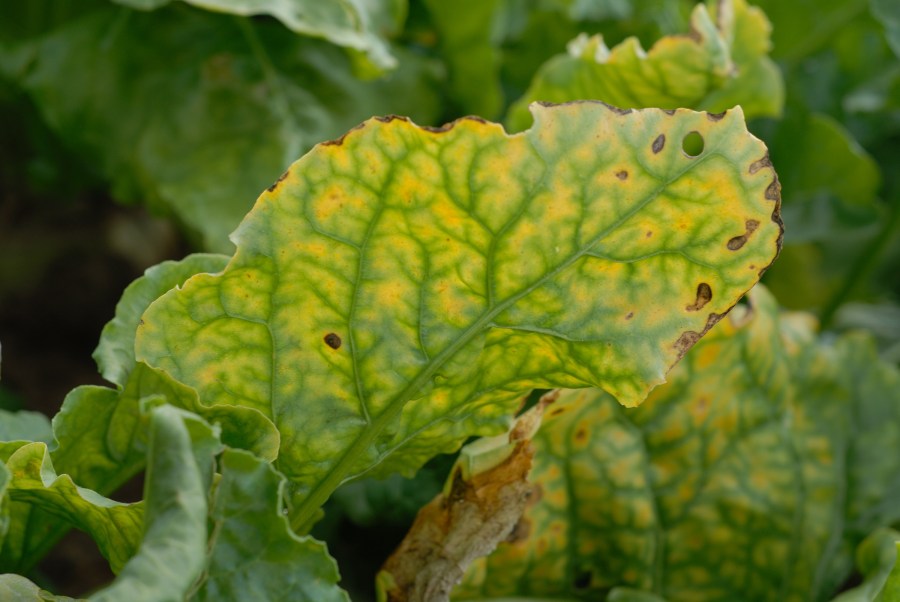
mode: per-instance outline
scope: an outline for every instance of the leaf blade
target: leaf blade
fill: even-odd
[[[544,384],[575,386],[601,384],[633,406],[758,277],[776,255],[781,233],[778,211],[778,183],[759,141],[747,135],[739,109],[722,116],[654,110],[623,112],[595,102],[535,108],[537,126],[522,136],[507,136],[498,126],[470,118],[439,130],[426,130],[398,118],[376,119],[303,157],[259,202],[234,235],[239,250],[221,276],[198,275],[153,303],[145,314],[136,340],[137,357],[197,389],[203,402],[250,406],[273,418],[283,436],[278,465],[305,499],[298,513],[308,520],[330,492],[346,479],[370,471],[410,470],[438,451],[455,449],[468,434],[497,432],[523,390]],[[694,159],[679,150],[681,139],[693,130],[705,137],[704,153]],[[505,351],[527,347],[534,362],[510,367]],[[635,283],[619,297],[591,295],[591,290],[614,290],[631,276]],[[562,313],[553,329],[541,323],[550,301]],[[618,316],[611,327],[598,316]],[[578,302],[563,312],[566,297]]]

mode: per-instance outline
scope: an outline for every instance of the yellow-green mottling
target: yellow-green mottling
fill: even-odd
[[[751,293],[750,307],[740,306],[711,331],[639,408],[625,409],[600,390],[567,391],[545,413],[544,425],[533,441],[537,451],[531,479],[541,490],[518,528],[519,540],[501,544],[492,555],[475,563],[453,595],[455,600],[483,600],[514,596],[598,600],[613,591],[631,588],[658,595],[669,602],[746,600],[778,602],[828,600],[853,568],[854,548],[873,530],[897,520],[900,510],[894,501],[900,482],[900,459],[883,451],[900,441],[900,372],[878,359],[871,341],[856,336],[842,339],[833,347],[817,341],[808,315],[779,316],[776,302],[759,286]]]
[[[569,44],[567,53],[552,58],[541,67],[523,97],[511,106],[505,123],[514,131],[523,130],[532,122],[527,108],[532,101],[565,102],[580,99],[596,99],[624,108],[658,107],[667,109],[684,108],[721,111],[740,104],[748,117],[780,116],[784,100],[784,86],[779,69],[768,56],[771,27],[763,12],[741,0],[721,0],[712,4],[711,11],[703,4],[696,5],[691,16],[691,30],[688,34],[666,36],[657,41],[649,51],[645,52],[637,38],[631,37],[609,50],[600,34],[589,37],[583,33]]]
[[[470,435],[503,432],[522,392],[534,387],[602,386],[626,405],[637,405],[692,343],[748,290],[774,258],[780,243],[779,186],[763,144],[747,132],[740,108],[723,115],[657,110],[621,112],[599,102],[534,107],[535,127],[512,137],[498,125],[469,117],[441,129],[425,129],[399,118],[374,118],[336,141],[317,145],[261,197],[233,236],[238,251],[222,274],[198,274],[150,306],[137,333],[136,356],[198,390],[202,403],[242,405],[260,410],[274,421],[282,436],[277,466],[293,482],[297,498],[295,525],[305,524],[339,483],[366,472],[412,471],[436,453],[454,450]],[[692,131],[704,137],[704,151],[694,158],[681,151],[682,139]]]

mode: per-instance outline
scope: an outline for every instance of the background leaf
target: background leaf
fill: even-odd
[[[232,404],[256,408],[276,422],[283,440],[277,466],[297,487],[300,523],[309,520],[340,482],[372,470],[411,472],[435,454],[455,449],[470,434],[497,432],[521,394],[534,386],[601,384],[629,406],[638,403],[688,347],[754,283],[776,253],[781,231],[778,221],[778,185],[761,144],[746,133],[739,109],[720,118],[689,112],[638,111],[625,114],[599,103],[536,108],[536,126],[523,136],[507,137],[500,127],[470,118],[438,131],[423,130],[404,120],[375,120],[308,154],[259,202],[237,232],[238,252],[221,275],[197,275],[150,305],[137,334],[137,357],[195,388],[205,404]],[[680,141],[691,131],[705,139],[705,151],[695,158],[683,153]]]
[[[752,292],[750,308],[739,308],[707,335],[640,408],[627,411],[599,391],[568,392],[552,407],[534,444],[538,447],[532,476],[542,491],[517,530],[521,534],[471,570],[455,597],[460,600],[501,598],[505,596],[560,596],[595,600],[621,586],[648,591],[669,600],[733,600],[736,592],[751,600],[828,600],[852,569],[854,549],[869,533],[900,518],[900,459],[884,452],[900,442],[900,371],[877,360],[871,341],[863,337],[845,337],[832,346],[815,339],[808,316],[779,316],[773,297],[758,287]],[[869,561],[859,564],[868,573]]]
[[[49,419],[39,412],[21,411],[12,412],[7,410],[0,409],[0,441],[6,442],[17,441],[41,441],[49,444],[52,440],[52,432]]]
[[[289,3],[276,0],[182,0],[188,4],[209,10],[243,16],[272,15],[294,32],[305,35],[323,38],[331,42],[363,53],[371,64],[370,70],[378,71],[396,67],[396,61],[390,52],[388,44],[377,27],[384,14],[403,13],[404,1],[388,0],[368,0],[364,3],[345,0],[334,2],[319,2],[315,0],[293,0]],[[173,0],[113,0],[118,3],[142,10],[153,10],[169,3]]]
[[[224,601],[229,600],[292,600],[316,602],[349,601],[348,597],[336,584],[339,579],[337,568],[323,544],[309,537],[299,537],[290,530],[281,497],[287,481],[267,463],[242,450],[226,450],[220,459],[221,481],[216,485],[209,514],[213,524],[205,573],[201,586],[192,600]]]
[[[491,120],[498,117],[504,102],[499,79],[500,53],[492,42],[493,18],[501,4],[501,0],[468,0],[450,3],[439,0],[424,0],[437,32],[440,52],[444,56],[449,68],[449,87],[460,112],[481,116]]]
[[[229,258],[223,255],[203,254],[193,254],[180,261],[167,261],[148,269],[142,277],[137,279],[124,291],[121,299],[116,307],[116,316],[104,327],[98,346],[93,355],[101,374],[109,381],[123,387],[135,364],[134,353],[134,337],[142,314],[153,301],[167,291],[181,285],[189,277],[201,272],[211,273],[223,270]]]
[[[232,250],[227,236],[251,206],[251,201],[312,143],[333,137],[375,113],[406,113],[426,124],[435,117],[437,94],[428,86],[433,78],[427,62],[400,50],[403,65],[386,78],[365,83],[352,76],[349,61],[339,48],[298,37],[275,22],[262,22],[201,12],[176,4],[148,14],[95,1],[82,3],[78,14],[60,24],[51,24],[37,36],[6,42],[11,56],[22,57],[8,68],[8,76],[29,95],[53,129],[86,157],[88,166],[110,180],[115,198],[169,208],[183,224],[201,233],[203,246],[213,250]],[[4,4],[0,19],[15,21],[25,9]]]
[[[622,108],[658,107],[667,109],[688,108],[722,111],[740,103],[748,116],[779,115],[783,101],[783,85],[777,69],[766,56],[770,26],[763,13],[748,7],[743,0],[728,0],[712,18],[704,5],[696,6],[691,16],[691,34],[663,37],[646,53],[637,38],[630,38],[609,50],[601,36],[588,37],[583,35],[569,43],[568,55],[556,56],[539,70],[527,92],[510,109],[506,122],[512,130],[522,130],[531,122],[526,106],[533,101],[564,102],[581,99],[597,99]]]
[[[182,600],[203,569],[206,549],[207,492],[211,483],[214,455],[221,450],[215,431],[201,421],[170,406],[162,406],[152,411],[150,422],[148,464],[145,482],[145,511],[143,537],[136,555],[129,560],[114,583],[91,596],[92,602],[116,602],[122,600],[147,601]]]
[[[53,466],[46,445],[42,443],[30,443],[22,446],[6,460],[6,467],[12,477],[5,492],[11,501],[27,504],[64,519],[70,526],[76,526],[90,534],[116,573],[134,552],[140,540],[143,512],[142,504],[122,504],[103,497],[91,490],[77,486],[69,475],[58,475]],[[3,542],[4,557],[7,549],[28,538],[27,524],[20,520],[12,521],[12,528]]]

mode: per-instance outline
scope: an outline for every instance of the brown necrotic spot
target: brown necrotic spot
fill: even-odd
[[[679,361],[695,343],[719,321],[727,312],[721,314],[711,313],[708,316],[707,322],[701,332],[697,332],[691,330],[683,332],[676,342],[674,346],[678,354]]]
[[[288,176],[288,172],[286,171],[278,177],[276,181],[267,188],[268,192],[274,192],[282,181],[284,181]]]
[[[761,169],[773,166],[767,151],[766,154],[761,158],[755,161],[750,165],[749,169],[749,173],[752,175],[756,173]]]
[[[746,230],[744,234],[731,238],[726,245],[729,250],[735,251],[743,247],[751,235],[759,226],[759,221],[751,219],[750,220],[746,220],[745,225]]]
[[[776,201],[780,201],[780,184],[776,175],[776,177],[772,181],[767,188],[765,192],[765,197],[767,200]]]
[[[712,298],[712,291],[710,285],[702,281],[697,287],[695,303],[686,306],[686,311],[698,311],[704,307]]]
[[[626,320],[631,320],[634,316],[634,312],[629,312],[625,317]]]
[[[326,344],[333,349],[337,349],[341,347],[342,342],[341,338],[335,333],[327,333],[323,339]]]
[[[652,144],[652,150],[654,154],[659,153],[664,147],[666,139],[665,134],[661,134],[655,138]]]
[[[707,118],[711,121],[719,121],[724,118],[727,113],[727,110],[719,113],[707,113]]]
[[[663,109],[662,112],[670,116],[674,115],[676,112],[676,110],[674,109]]]
[[[621,180],[626,180],[628,177],[628,172],[625,170],[621,170],[615,173],[616,177]]]

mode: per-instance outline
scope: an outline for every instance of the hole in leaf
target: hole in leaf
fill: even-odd
[[[701,134],[695,131],[692,131],[685,136],[682,142],[682,151],[689,157],[697,157],[704,151],[704,140]]]

